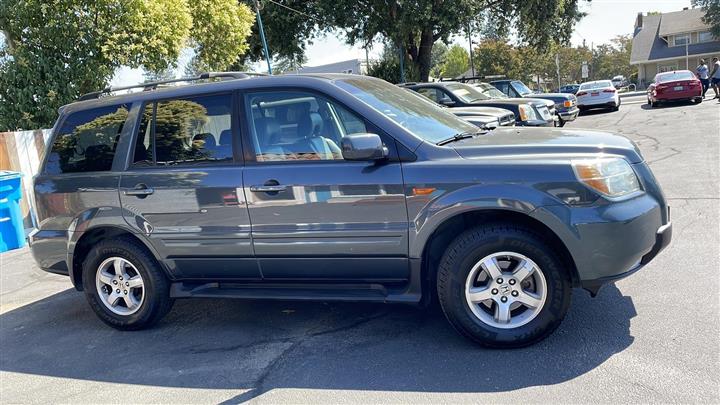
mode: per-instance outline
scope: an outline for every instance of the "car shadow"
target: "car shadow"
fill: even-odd
[[[93,381],[154,386],[249,390],[227,403],[242,402],[277,388],[448,392],[495,392],[562,383],[587,373],[632,344],[630,321],[636,314],[632,298],[623,295],[614,285],[608,285],[594,300],[583,290],[574,290],[571,311],[558,330],[547,339],[527,348],[511,350],[494,350],[481,348],[455,333],[438,308],[420,309],[414,307],[368,304],[224,300],[179,300],[170,315],[153,329],[135,332],[120,332],[103,325],[89,309],[81,293],[67,290],[0,315],[2,351],[0,371]]]
[[[657,106],[657,104],[653,107],[646,103],[642,104],[641,107],[644,110],[659,110],[667,108],[671,108],[675,107],[693,105],[699,105],[703,103],[695,103],[691,101],[685,100],[680,101],[675,101],[663,102]],[[703,102],[707,102],[706,98]]]
[[[583,110],[579,112],[579,116],[590,116],[608,113],[612,113],[617,112],[609,108],[595,108],[591,109]]]

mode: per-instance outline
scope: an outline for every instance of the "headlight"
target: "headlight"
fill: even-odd
[[[637,177],[631,166],[625,159],[619,158],[600,158],[596,159],[572,160],[572,166],[578,180],[587,186],[605,196],[612,198],[616,198],[636,192],[640,190],[640,185]]]
[[[522,104],[518,106],[521,120],[522,121],[536,120],[537,116],[532,106],[530,105],[522,105]]]
[[[568,100],[566,100],[565,102],[564,100],[563,106],[567,108],[571,107],[572,105],[572,101]]]

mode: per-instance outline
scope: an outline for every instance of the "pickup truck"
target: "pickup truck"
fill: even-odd
[[[563,127],[566,122],[573,121],[577,118],[579,111],[577,107],[577,101],[575,96],[571,94],[559,93],[533,93],[522,81],[516,80],[498,80],[489,82],[503,93],[509,97],[539,98],[549,100],[555,103],[555,107],[559,118],[558,126]]]

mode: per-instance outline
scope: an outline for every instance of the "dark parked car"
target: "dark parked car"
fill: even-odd
[[[501,128],[485,132],[420,97],[379,79],[355,75],[300,75],[253,77],[237,73],[221,75],[238,79],[168,88],[149,83],[147,91],[112,96],[100,91],[62,108],[34,186],[39,228],[30,234],[32,253],[40,268],[67,276],[103,322],[122,330],[140,329],[157,323],[180,297],[319,300],[427,304],[435,294],[451,324],[464,336],[494,348],[528,345],[547,336],[559,325],[569,307],[572,287],[583,287],[596,294],[601,285],[628,276],[648,263],[671,241],[669,209],[658,184],[636,146],[626,138],[606,132],[531,128]],[[220,75],[201,75],[196,80]]]
[[[561,87],[560,86],[559,92],[561,93],[572,94],[576,94],[580,88],[580,84],[568,84]]]
[[[515,116],[512,111],[504,109],[491,107],[459,107],[449,109],[449,111],[455,115],[473,123],[485,122],[490,123],[495,123],[495,126],[515,126]]]
[[[661,102],[678,101],[691,101],[697,103],[701,103],[703,99],[702,92],[702,84],[695,74],[687,70],[658,73],[651,84],[647,87],[647,96],[648,104],[651,108],[658,106]]]
[[[502,108],[512,111],[515,116],[517,126],[554,126],[555,121],[544,100],[524,99],[494,99],[483,93],[473,85],[455,82],[435,82],[433,83],[409,83],[401,86],[415,91],[435,102],[452,108],[463,107],[476,107],[480,106]]]
[[[577,106],[577,101],[574,95],[562,93],[533,93],[522,81],[516,80],[497,80],[490,83],[503,93],[509,97],[524,97],[539,98],[549,100],[554,103],[559,119],[559,126],[564,126],[566,122],[572,121],[576,119],[579,113]]]

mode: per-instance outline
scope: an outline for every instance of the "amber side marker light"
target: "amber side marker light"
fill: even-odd
[[[435,188],[413,188],[412,191],[413,191],[413,195],[418,196],[430,195],[431,194],[437,189]]]

